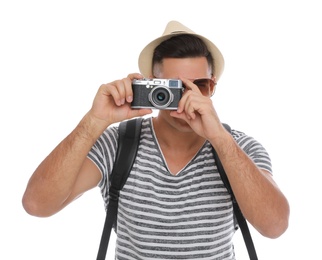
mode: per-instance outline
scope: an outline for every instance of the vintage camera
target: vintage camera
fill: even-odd
[[[182,81],[175,79],[136,79],[132,81],[133,97],[133,101],[131,104],[131,108],[154,108],[162,110],[177,110],[179,101],[181,99],[183,91]]]

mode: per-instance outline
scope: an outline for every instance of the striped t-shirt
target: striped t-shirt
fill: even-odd
[[[218,172],[213,155],[211,144],[206,142],[190,162],[177,175],[172,175],[169,171],[155,135],[151,118],[143,119],[138,153],[129,177],[123,189],[120,193],[117,226],[116,259],[231,259],[235,259],[234,250],[232,240],[236,227],[231,200]],[[111,173],[117,147],[117,140],[118,136],[117,127],[109,127],[100,137],[91,150],[88,156],[99,168],[103,177],[99,184],[106,208],[108,204],[109,174]],[[236,130],[232,130],[233,137],[239,145],[259,167],[271,171],[271,165],[269,157],[266,151],[257,141]]]

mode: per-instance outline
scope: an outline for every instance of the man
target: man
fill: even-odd
[[[222,125],[210,97],[214,93],[216,84],[223,70],[224,60],[218,48],[206,38],[196,34],[188,28],[173,20],[167,25],[163,36],[153,41],[144,48],[139,57],[139,66],[142,74],[134,73],[123,79],[102,85],[95,96],[92,107],[76,127],[50,154],[39,166],[31,177],[23,198],[23,205],[28,213],[38,216],[49,216],[56,213],[89,189],[100,186],[106,206],[108,202],[109,176],[113,168],[118,136],[117,127],[108,127],[114,123],[151,113],[151,108],[131,109],[131,103],[133,99],[132,80],[145,77],[182,80],[185,89],[177,110],[160,110],[156,117],[143,120],[138,154],[129,177],[120,195],[118,222],[116,259],[235,259],[232,240],[235,229],[235,224],[231,200],[219,176],[211,150],[213,146],[217,152],[225,169],[238,203],[245,217],[262,235],[272,238],[278,237],[288,228],[289,206],[287,200],[273,180],[270,160],[266,151],[257,141],[241,132],[232,129],[232,134],[228,133]]]

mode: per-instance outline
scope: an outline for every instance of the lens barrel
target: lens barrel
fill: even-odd
[[[162,109],[166,108],[172,103],[174,98],[173,94],[168,87],[162,86],[158,86],[154,88],[153,88],[149,94],[149,100],[154,107],[158,109]]]

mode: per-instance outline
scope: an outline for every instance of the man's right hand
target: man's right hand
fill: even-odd
[[[118,122],[135,117],[142,116],[152,112],[152,109],[131,109],[132,95],[132,80],[142,78],[141,74],[132,74],[121,80],[117,80],[107,84],[102,85],[99,89],[94,100],[92,107],[72,132],[61,142],[56,147],[42,162],[37,168],[31,177],[27,185],[23,198],[23,205],[25,209],[29,214],[37,216],[49,216],[57,212],[88,190],[97,186],[101,178],[101,174],[98,168],[91,160],[87,158],[88,153],[97,139],[109,125]]]
[[[142,116],[152,113],[151,109],[131,109],[131,103],[133,99],[132,82],[133,79],[141,79],[144,77],[138,73],[133,73],[122,79],[113,81],[113,82],[101,85],[94,99],[92,107],[88,113],[91,117],[99,120],[103,122],[107,126],[112,124],[118,122],[135,117]]]

